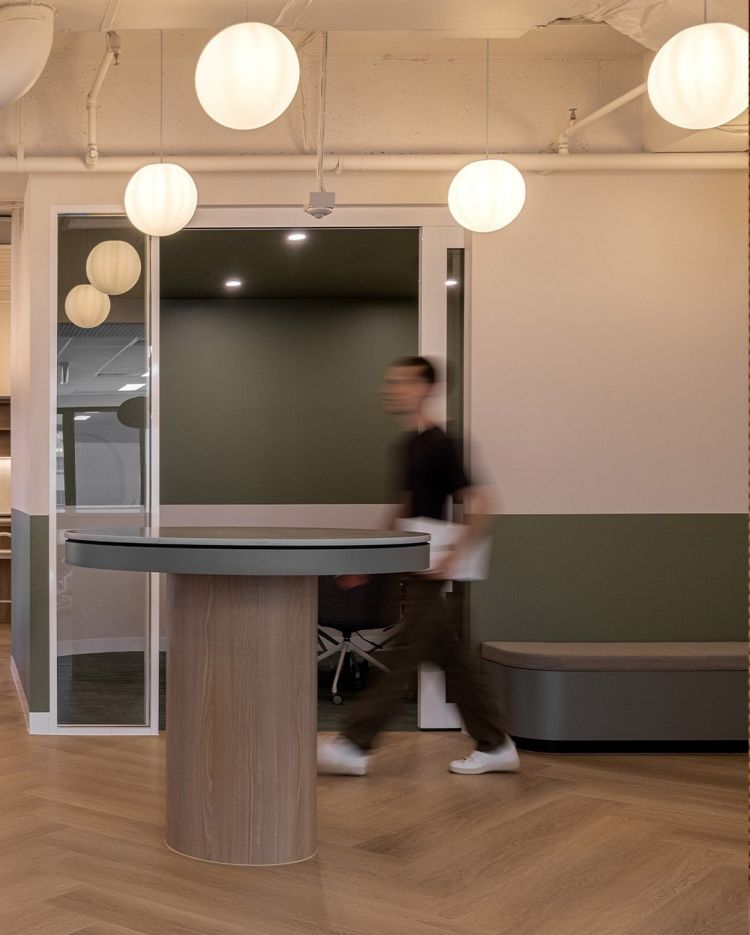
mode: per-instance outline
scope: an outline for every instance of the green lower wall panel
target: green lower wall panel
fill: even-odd
[[[33,516],[17,510],[12,510],[12,525],[12,654],[31,712],[45,712],[49,709],[49,517],[40,515]]]
[[[623,515],[506,515],[496,517],[490,575],[487,580],[471,587],[472,644],[488,641],[616,641],[745,640],[747,636],[747,516],[730,514],[631,514]]]

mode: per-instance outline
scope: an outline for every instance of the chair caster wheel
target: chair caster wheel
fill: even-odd
[[[341,705],[343,702],[343,697],[337,694],[332,696],[332,700],[333,704],[337,705]]]

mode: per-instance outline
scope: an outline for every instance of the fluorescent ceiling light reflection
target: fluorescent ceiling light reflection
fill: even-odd
[[[225,281],[225,286],[229,288],[234,288],[242,286],[242,281],[238,279],[229,279]]]
[[[287,235],[287,240],[292,242],[301,241],[305,240],[307,237],[306,233],[300,232],[295,232]]]
[[[129,392],[138,390],[144,387],[146,385],[143,383],[130,383],[123,386],[118,390],[121,392]]]
[[[452,279],[446,279],[445,286],[450,287],[458,285],[458,280],[450,278]]]
[[[79,415],[75,415],[74,417],[74,421],[86,421],[90,419],[92,415],[86,415],[83,414]]]

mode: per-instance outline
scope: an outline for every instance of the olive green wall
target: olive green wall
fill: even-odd
[[[747,633],[747,517],[731,514],[517,515],[496,516],[491,571],[487,581],[471,585],[472,641],[619,641],[746,640]]]
[[[31,516],[14,508],[12,512],[12,536],[13,550],[12,573],[12,656],[31,712],[49,711],[49,520],[47,516]]]
[[[384,367],[397,356],[416,353],[418,337],[418,307],[413,300],[235,300],[217,301],[163,301],[161,307],[161,492],[163,504],[382,503],[393,500],[388,483],[388,449],[398,435],[396,425],[379,409],[378,390]]]

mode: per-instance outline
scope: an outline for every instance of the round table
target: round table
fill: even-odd
[[[65,559],[69,565],[123,571],[167,573],[169,617],[167,697],[167,800],[166,843],[171,849],[198,859],[237,865],[266,865],[292,863],[313,857],[316,850],[317,575],[398,573],[424,570],[429,564],[429,536],[417,533],[337,529],[283,528],[146,528],[66,531]]]

